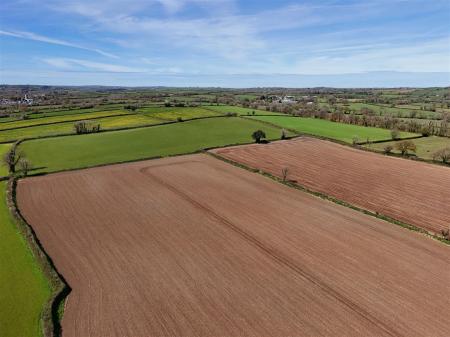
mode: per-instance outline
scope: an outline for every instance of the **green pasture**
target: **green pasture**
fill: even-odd
[[[450,138],[434,136],[424,137],[417,139],[412,140],[417,148],[416,153],[417,157],[428,160],[433,160],[433,154],[437,151],[446,148],[450,148]],[[383,151],[386,146],[389,145],[393,147],[393,153],[401,153],[397,149],[396,151],[395,146],[398,141],[392,141],[392,142],[373,144],[365,147],[379,151]]]
[[[9,150],[12,145],[13,144],[0,144],[0,160],[4,158],[3,157],[8,150]],[[8,175],[9,174],[7,166],[2,162],[4,161],[0,161],[0,177],[3,177]]]
[[[58,135],[71,134],[75,132],[74,127],[75,121],[69,122],[46,125],[41,125],[19,129],[0,131],[0,142],[11,142],[20,139],[44,137]],[[99,123],[102,130],[121,128],[131,127],[143,125],[151,125],[165,122],[161,120],[137,114],[131,114],[125,116],[109,117],[99,118],[91,121],[94,123]]]
[[[358,113],[363,108],[372,109],[376,114],[381,115],[389,114],[395,117],[400,117],[407,118],[411,117],[411,112],[414,112],[416,114],[416,118],[428,118],[435,119],[439,118],[441,114],[439,112],[435,112],[423,110],[411,109],[407,109],[395,107],[384,106],[371,104],[361,103],[350,103],[349,106],[350,109]]]
[[[0,123],[0,131],[16,128],[30,127],[39,125],[43,125],[55,123],[74,121],[83,120],[95,119],[97,118],[113,116],[126,114],[127,112],[123,110],[114,110],[112,111],[108,111],[94,112],[79,114],[65,115],[49,117],[33,119],[22,120],[18,120],[10,122]]]
[[[51,293],[50,286],[28,247],[26,242],[17,228],[8,210],[5,197],[6,189],[6,183],[4,180],[0,185],[0,277],[0,336],[15,337],[42,336],[40,317],[43,308]]]
[[[360,142],[364,142],[368,139],[371,141],[387,140],[391,138],[391,135],[389,130],[379,128],[369,127],[333,122],[321,119],[295,117],[281,116],[253,116],[249,118],[265,122],[271,123],[280,127],[297,131],[298,132],[337,140],[349,143],[352,143],[354,137],[357,137]],[[416,134],[402,132],[400,136],[403,138],[416,136]]]
[[[150,127],[94,134],[51,138],[27,141],[19,146],[36,169],[33,173],[50,172],[134,160],[159,156],[164,156],[195,152],[204,148],[225,146],[226,145],[252,142],[251,134],[258,129],[262,129],[269,139],[278,139],[281,134],[280,129],[250,120],[232,117],[218,117]]]
[[[209,117],[218,116],[222,114],[200,107],[151,107],[149,108],[142,108],[137,111],[143,113],[147,116],[167,120],[176,120],[179,118],[185,120],[205,117]]]
[[[239,115],[252,115],[253,111],[255,112],[255,115],[285,115],[275,112],[273,112],[262,110],[247,108],[237,106],[221,105],[215,106],[217,105],[211,105],[209,106],[205,106],[205,108],[209,109],[221,114],[233,113],[237,113]]]

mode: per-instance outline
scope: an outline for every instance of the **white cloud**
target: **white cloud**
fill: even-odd
[[[67,58],[47,58],[42,61],[54,67],[64,70],[77,70],[81,65],[81,68],[93,71],[105,72],[118,73],[136,73],[143,72],[146,70],[125,66],[105,63],[95,62],[87,60]]]
[[[77,44],[62,40],[58,39],[51,38],[46,36],[36,34],[31,32],[19,31],[8,31],[0,30],[0,35],[9,36],[24,39],[42,42],[52,44],[70,47],[79,49],[86,50],[100,54],[100,55],[112,58],[118,58],[115,54],[108,53],[96,48],[91,48],[87,47]]]

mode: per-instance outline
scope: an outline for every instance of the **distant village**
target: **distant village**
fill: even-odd
[[[13,100],[5,98],[0,99],[0,106],[9,106],[22,105],[26,105],[30,106],[33,105],[35,99],[27,97],[26,93],[21,99],[17,100]]]

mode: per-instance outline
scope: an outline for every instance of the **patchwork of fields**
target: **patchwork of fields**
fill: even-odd
[[[333,122],[321,119],[295,117],[279,116],[251,116],[249,118],[273,124],[283,128],[289,129],[301,133],[333,139],[348,143],[352,143],[355,137],[359,142],[387,140],[391,139],[391,135],[389,130],[379,128],[369,127]],[[419,136],[416,134],[405,132],[400,132],[400,138]]]
[[[324,336],[445,336],[449,318],[445,310],[450,304],[444,294],[449,292],[448,274],[450,259],[447,247],[438,242],[353,210],[324,201],[204,154],[180,156],[210,148],[217,155],[278,176],[288,167],[288,179],[314,190],[358,206],[437,233],[449,227],[450,173],[449,168],[384,156],[329,142],[305,137],[266,144],[253,144],[252,133],[260,128],[270,140],[279,140],[284,129],[288,137],[306,134],[347,143],[391,140],[390,130],[337,123],[319,119],[291,117],[284,114],[235,106],[209,105],[194,107],[164,107],[150,102],[132,111],[117,103],[98,108],[66,110],[44,109],[22,121],[8,117],[0,119],[0,153],[4,155],[17,139],[26,139],[17,148],[31,163],[30,175],[53,174],[19,180],[18,199],[21,212],[36,231],[45,248],[73,289],[68,298],[63,321],[64,336],[166,336],[277,336],[281,335]],[[8,305],[0,305],[0,336],[41,336],[41,311],[50,294],[49,285],[10,216],[4,199],[6,185],[4,181],[0,186],[3,196],[0,202],[0,251],[6,252],[0,260],[0,302]],[[448,138],[426,137],[412,140],[418,145],[417,156],[429,159],[434,149],[449,146]],[[87,119],[100,124],[102,132],[83,135],[74,135],[74,122]],[[93,168],[99,166],[168,156],[176,157]],[[372,149],[382,149],[393,141],[370,145]],[[0,178],[9,175],[3,162],[0,166]],[[404,132],[400,136],[406,138],[418,135]],[[53,172],[89,168],[61,174]],[[233,112],[242,117],[224,117]]]
[[[262,129],[266,134],[268,139],[279,139],[281,134],[278,128],[267,125],[263,125],[254,121],[233,117],[220,117],[195,120],[180,123],[127,130],[77,136],[71,136],[42,139],[25,142],[19,146],[36,168],[33,172],[37,173],[71,169],[133,160],[195,152],[206,148],[223,146],[233,144],[239,144],[252,142],[251,133],[258,129]]]
[[[433,160],[433,155],[436,151],[441,150],[446,148],[450,148],[450,138],[444,137],[431,136],[429,137],[423,137],[419,139],[416,139],[413,141],[417,148],[415,155],[420,158],[428,160]],[[400,154],[400,151],[396,149],[397,142],[393,141],[394,142],[381,143],[375,144],[371,144],[368,148],[382,152],[386,146],[392,146],[393,150],[391,151],[394,153]]]
[[[102,130],[126,128],[166,123],[170,121],[175,121],[179,118],[185,120],[208,117],[220,116],[220,114],[206,109],[198,108],[179,108],[151,107],[149,108],[142,108],[139,113],[133,113],[122,110],[102,111],[87,112],[79,114],[61,115],[50,117],[0,123],[0,142],[12,142],[20,139],[48,137],[58,135],[75,134],[74,123],[81,120],[89,120],[96,124],[100,124]]]
[[[289,141],[276,142],[265,145],[251,145],[213,150],[212,152],[231,160],[268,172],[276,176],[281,176],[283,168],[289,168],[289,178],[312,190],[330,195],[346,202],[437,233],[448,228],[450,215],[450,170],[445,167],[384,156],[325,141],[304,137]]]
[[[27,179],[19,182],[18,191],[20,209],[28,222],[32,223],[42,243],[73,289],[68,298],[62,324],[64,336],[211,336],[448,336],[448,294],[450,290],[447,271],[450,267],[450,253],[444,245],[372,217],[319,199],[205,155],[192,155],[63,173]]]

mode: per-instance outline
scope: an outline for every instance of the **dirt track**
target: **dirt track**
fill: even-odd
[[[204,155],[180,157],[105,167],[32,178],[19,182],[18,202],[24,216],[33,226],[46,249],[73,289],[69,297],[62,325],[64,337],[113,336],[253,336],[257,337],[328,336],[447,336],[450,317],[450,249],[442,244],[415,233],[284,186],[265,178]]]
[[[330,142],[305,137],[293,140],[276,142],[265,145],[252,145],[226,148],[211,151],[224,157],[251,167],[259,169],[280,177],[283,168],[288,166],[289,172],[288,178],[312,190],[327,194],[352,204],[426,229],[432,232],[440,233],[441,229],[448,229],[450,225],[450,168],[385,156],[355,149]]]

